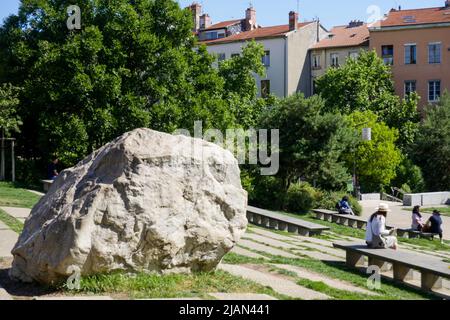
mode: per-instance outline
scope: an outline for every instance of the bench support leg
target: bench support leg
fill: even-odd
[[[368,265],[370,266],[374,266],[372,265],[379,267],[381,272],[385,272],[391,270],[391,265],[382,260],[370,257],[369,257],[368,261]]]
[[[281,222],[278,222],[278,230],[282,231],[286,231],[288,230],[288,226],[287,223],[283,222],[279,221]]]
[[[298,227],[298,234],[303,235],[301,236],[309,237],[310,235],[310,234],[309,230],[304,228]]]
[[[421,285],[422,289],[429,291],[432,289],[441,289],[442,287],[442,278],[434,274],[429,273],[425,272],[421,272]]]
[[[352,252],[347,251],[346,256],[346,265],[350,267],[355,267],[359,265],[364,265],[364,257],[360,254]]]
[[[393,268],[393,275],[394,279],[400,281],[413,280],[413,270],[410,268],[403,265],[402,264],[394,263]]]
[[[253,223],[254,219],[254,215],[252,213],[248,212],[247,213],[247,218],[250,223]]]
[[[332,215],[328,214],[324,214],[324,221],[331,222],[332,218]]]
[[[365,229],[366,223],[367,222],[357,221],[357,228],[360,229]]]
[[[357,224],[355,220],[350,220],[349,218],[348,222],[348,226],[354,228],[358,227],[357,226]]]
[[[277,229],[278,227],[278,220],[272,219],[269,220],[269,225],[271,229]]]
[[[288,232],[293,233],[298,233],[298,226],[292,224],[288,224]]]

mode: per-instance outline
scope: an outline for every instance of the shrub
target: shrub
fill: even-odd
[[[282,208],[284,201],[285,195],[282,180],[274,176],[257,176],[253,182],[254,184],[252,188],[248,188],[247,191],[249,191],[249,203],[254,205],[265,209],[269,209],[278,210]]]
[[[301,182],[303,183],[296,183],[291,185],[288,190],[286,195],[285,202],[285,208],[289,211],[295,213],[305,213],[312,209],[315,205],[317,200],[321,195],[321,193],[307,183]]]
[[[322,193],[322,195],[317,201],[315,207],[317,208],[331,210],[336,210],[336,206],[337,202],[341,200],[345,195],[349,197],[349,201],[351,206],[353,210],[356,215],[361,215],[362,211],[362,207],[361,206],[358,202],[353,196],[349,195],[344,191],[341,191],[337,192],[326,192]]]

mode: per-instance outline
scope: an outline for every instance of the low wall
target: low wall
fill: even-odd
[[[435,193],[431,193],[409,194],[405,194],[403,200],[403,206],[430,206],[450,204],[450,192],[436,192]]]

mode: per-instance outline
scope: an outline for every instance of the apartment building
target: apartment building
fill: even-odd
[[[266,76],[262,78],[255,76],[260,96],[264,97],[271,93],[279,97],[285,97],[297,92],[302,92],[309,97],[312,93],[310,67],[309,49],[319,41],[327,36],[327,32],[318,21],[300,22],[298,13],[290,12],[286,19],[288,23],[284,25],[262,27],[257,23],[255,7],[247,8],[244,19],[225,21],[213,24],[207,15],[201,13],[199,5],[195,4],[190,7],[193,12],[194,21],[199,21],[195,31],[201,43],[206,44],[208,51],[217,55],[219,61],[241,54],[242,49],[248,42],[253,40],[263,45],[265,52],[263,62],[266,68]]]
[[[369,28],[370,34],[370,48],[375,49],[387,64],[392,66],[392,70],[396,93],[402,97],[406,97],[412,92],[417,92],[421,98],[420,105],[421,107],[438,101],[443,91],[450,89],[450,0],[446,0],[443,7],[427,8],[410,10],[392,9],[386,16],[384,20]]]
[[[351,21],[348,25],[338,26],[332,28],[327,36],[316,44],[312,46],[310,54],[311,60],[311,76],[312,86],[314,89],[314,81],[325,73],[330,67],[339,67],[344,64],[348,59],[357,58],[362,50],[369,50],[369,32],[368,25],[360,21]]]

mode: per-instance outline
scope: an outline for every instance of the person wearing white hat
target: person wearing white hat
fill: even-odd
[[[395,231],[395,229],[390,230],[386,230],[386,221],[387,213],[390,212],[388,204],[380,203],[374,214],[372,214],[367,222],[366,235],[366,244],[371,248],[391,248],[396,250],[398,246],[397,239],[393,234]]]

